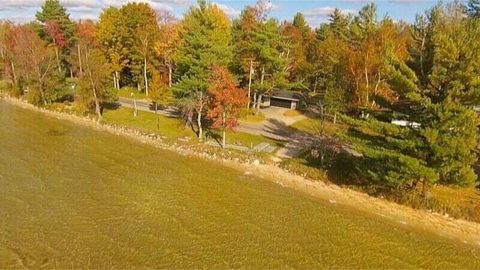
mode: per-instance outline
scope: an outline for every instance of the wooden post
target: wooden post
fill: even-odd
[[[253,73],[253,60],[251,60],[250,63],[249,81],[248,88],[248,98],[247,109],[250,108],[251,92],[252,75]]]

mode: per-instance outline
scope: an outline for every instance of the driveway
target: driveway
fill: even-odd
[[[267,121],[271,119],[277,120],[282,122],[288,126],[289,126],[301,120],[306,119],[306,117],[302,114],[301,114],[294,116],[285,116],[284,113],[288,111],[290,111],[290,109],[278,107],[271,107],[263,109],[260,111],[264,114]]]

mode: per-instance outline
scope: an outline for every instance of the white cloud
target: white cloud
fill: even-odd
[[[326,6],[324,7],[320,7],[308,10],[303,12],[303,13],[311,27],[316,27],[321,23],[323,23],[327,21],[329,16],[334,12],[335,8],[333,7]],[[340,9],[340,12],[345,15],[354,14],[358,11],[356,11],[351,9]]]
[[[216,3],[214,2],[215,5],[219,8],[223,10],[228,17],[232,19],[233,18],[238,18],[241,12],[232,7],[227,5]]]

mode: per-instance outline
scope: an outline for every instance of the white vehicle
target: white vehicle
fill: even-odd
[[[392,120],[391,123],[398,126],[410,127],[414,128],[418,128],[422,125],[421,124],[416,122],[404,120]]]

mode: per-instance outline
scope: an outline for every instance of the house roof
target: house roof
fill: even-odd
[[[271,99],[272,98],[287,100],[294,101],[298,101],[302,98],[301,94],[295,92],[283,90],[274,90],[271,95]]]

